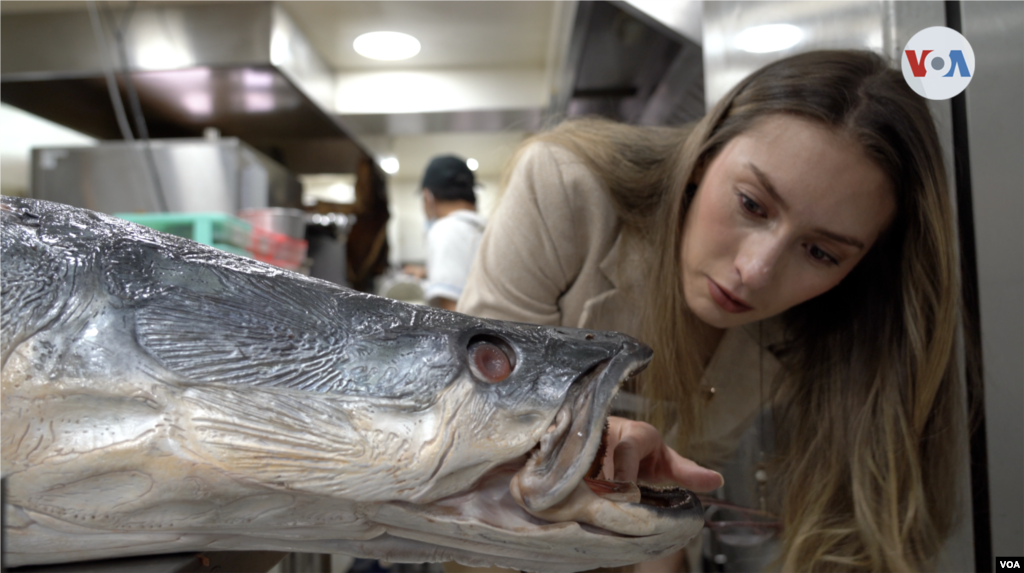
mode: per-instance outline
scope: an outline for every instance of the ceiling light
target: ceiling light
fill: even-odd
[[[396,157],[385,157],[380,160],[380,167],[387,173],[393,175],[399,171],[399,162]]]
[[[739,49],[752,53],[765,53],[785,50],[799,43],[803,37],[802,29],[790,24],[771,24],[748,28],[739,33],[735,39],[735,46]]]
[[[466,163],[467,167],[472,171],[476,171],[478,169],[479,165],[478,161],[476,159],[472,158],[467,158]]]
[[[146,70],[165,70],[186,67],[192,64],[191,59],[187,53],[168,43],[156,41],[144,43],[138,48],[136,59],[138,66]]]
[[[414,37],[400,32],[378,31],[364,34],[356,38],[353,44],[355,51],[365,57],[378,60],[401,60],[411,58],[420,52],[420,42]]]
[[[293,59],[290,43],[291,43],[289,35],[281,28],[277,28],[272,34],[270,50],[271,63],[276,66],[286,65],[291,63]]]

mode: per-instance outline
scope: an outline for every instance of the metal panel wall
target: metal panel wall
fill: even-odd
[[[1024,148],[1024,2],[958,2],[962,19],[962,32],[975,51],[976,71],[965,93],[971,193],[973,211],[983,367],[985,428],[987,436],[992,557],[1024,555],[1024,357],[1024,194],[1024,172],[1021,165]]]
[[[926,27],[945,25],[945,5],[939,1],[907,2],[895,0],[841,0],[843,1],[710,2],[704,3],[704,39],[706,104],[712,105],[743,77],[771,61],[812,49],[868,49],[887,56],[897,63],[904,45],[918,31]],[[751,53],[736,48],[734,42],[737,34],[749,27],[779,23],[792,24],[802,29],[803,37],[799,43],[786,50],[763,53]]]
[[[234,137],[212,141],[196,139],[154,140],[147,142],[110,142],[93,147],[39,148],[33,150],[32,196],[108,213],[161,211],[234,213],[244,208],[262,208],[270,206],[298,206],[300,197],[293,177],[282,167],[253,150]],[[153,176],[160,178],[158,186]]]
[[[164,70],[194,67],[271,63],[272,4],[259,2],[232,3],[190,3],[142,6],[131,16],[130,27],[125,31],[126,53],[132,70]],[[117,62],[112,39],[108,38],[109,54],[101,54],[83,2],[78,9],[9,15],[0,20],[3,37],[2,68],[5,79],[69,77],[102,73],[107,62]],[[114,16],[115,21],[125,17],[120,9]]]

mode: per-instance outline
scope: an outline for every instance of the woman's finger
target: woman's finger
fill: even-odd
[[[646,423],[615,417],[610,417],[607,447],[608,451],[604,464],[604,474],[618,481],[636,481],[641,461],[662,446],[661,436],[654,427]]]
[[[613,460],[613,479],[617,481],[621,481],[632,482],[637,480],[641,461],[649,452],[644,452],[641,445],[632,440],[627,438],[619,442],[615,447],[612,454]]]
[[[724,482],[723,477],[717,472],[700,466],[696,463],[682,456],[663,443],[660,433],[650,424],[619,418],[609,418],[609,451],[604,463],[604,475],[610,476],[617,481],[642,481],[650,483],[673,481],[689,489],[700,492],[707,492],[719,488]]]
[[[688,489],[698,492],[710,492],[724,485],[724,478],[720,473],[700,466],[695,462],[682,456],[667,447],[667,463],[672,481],[679,483]]]
[[[640,476],[649,481],[656,480],[661,476],[651,475],[651,470],[661,465],[664,454],[661,450],[672,451],[664,445],[660,433],[650,424],[639,422],[632,422],[622,426],[618,442],[614,448],[614,476],[617,481],[636,481]]]

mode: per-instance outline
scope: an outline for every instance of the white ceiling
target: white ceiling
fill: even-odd
[[[559,42],[563,41],[559,9],[564,13],[565,2],[549,1],[351,1],[331,2],[298,0],[283,2],[283,6],[325,61],[339,76],[339,82],[364,80],[367,72],[422,72],[449,81],[454,76],[465,77],[466,93],[474,93],[463,105],[449,98],[446,111],[475,110],[489,107],[478,95],[486,85],[495,90],[489,109],[508,109],[516,91],[499,87],[525,74],[548,78],[557,62]],[[431,157],[450,153],[479,160],[478,177],[498,179],[519,142],[529,134],[521,131],[506,131],[495,133],[437,133],[395,136],[362,136],[359,141],[377,156],[394,155],[399,161],[401,170],[390,178],[396,180],[418,180]],[[353,40],[362,33],[381,30],[404,32],[421,41],[421,53],[408,60],[393,62],[374,61],[358,55],[352,47]],[[422,99],[431,94],[421,93],[414,109],[429,111]],[[410,110],[409,102],[394,104],[393,113]],[[520,88],[540,86],[541,81],[523,83]],[[533,101],[544,102],[543,94],[537,94]]]
[[[486,1],[290,1],[281,3],[330,66],[337,72],[376,70],[405,70],[518,67],[545,68],[556,1]],[[408,60],[395,62],[374,61],[355,54],[351,44],[359,34],[381,30],[408,33],[421,41],[421,53]]]

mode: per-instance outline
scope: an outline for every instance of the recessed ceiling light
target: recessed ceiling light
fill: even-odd
[[[771,24],[757,26],[745,29],[736,36],[735,42],[736,48],[752,53],[765,53],[785,50],[799,43],[803,37],[803,32],[799,27],[789,24]]]
[[[466,163],[467,167],[472,171],[476,171],[478,169],[479,165],[478,161],[476,159],[472,158],[467,158]]]
[[[355,51],[365,57],[378,60],[401,60],[411,58],[420,52],[420,42],[413,36],[399,32],[379,31],[363,34],[356,38],[353,44]]]
[[[392,156],[388,156],[390,157],[385,157],[380,160],[380,167],[387,173],[393,175],[399,171],[399,162],[397,158]]]
[[[192,64],[189,54],[179,48],[167,43],[156,41],[152,41],[141,44],[137,51],[137,62],[139,67],[148,70],[165,70],[186,67]]]

